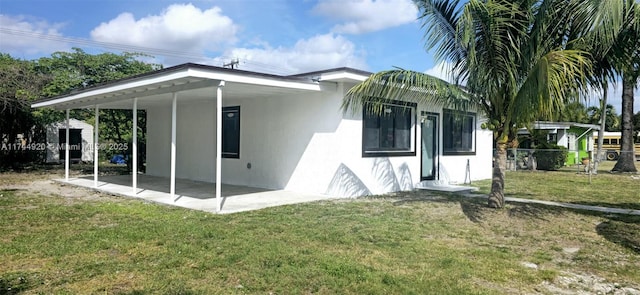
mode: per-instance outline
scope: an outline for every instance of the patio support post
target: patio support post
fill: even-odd
[[[133,120],[132,124],[133,128],[132,133],[132,162],[133,160],[132,167],[132,191],[133,195],[137,195],[137,172],[138,168],[137,165],[138,161],[137,154],[137,97],[134,97],[133,102],[133,115],[132,113]]]
[[[69,182],[69,166],[70,162],[69,155],[70,155],[69,150],[70,146],[69,141],[69,127],[70,129],[69,123],[70,125],[69,116],[70,110],[66,108],[66,128],[65,141],[66,139],[65,146],[65,181]]]
[[[94,146],[93,150],[94,156],[94,187],[98,187],[98,167],[99,139],[99,108],[97,104],[95,107],[95,116],[94,137]]]
[[[221,209],[221,187],[222,185],[221,180],[222,140],[222,89],[225,85],[225,81],[221,80],[217,88],[216,103],[216,182],[215,186],[216,206],[216,212],[220,213]]]
[[[170,193],[171,197],[175,203],[175,198],[176,172],[175,174],[176,166],[176,123],[177,117],[176,119],[177,111],[176,113],[177,105],[177,92],[173,92],[172,109],[171,134],[171,149],[170,172]]]

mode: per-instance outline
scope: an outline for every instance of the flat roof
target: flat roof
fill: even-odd
[[[72,91],[62,95],[37,100],[32,103],[32,108],[51,107],[60,109],[71,108],[79,108],[117,101],[172,92],[205,88],[218,86],[221,81],[230,84],[246,85],[234,89],[236,93],[246,88],[247,93],[254,94],[261,91],[267,93],[277,88],[280,92],[285,91],[321,91],[327,87],[321,87],[320,82],[358,82],[363,81],[372,73],[349,68],[337,68],[286,76],[263,73],[191,63],[187,63],[175,66],[100,84]]]

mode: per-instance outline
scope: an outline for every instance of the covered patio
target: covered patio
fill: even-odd
[[[146,175],[138,175],[136,192],[132,193],[132,177],[128,175],[119,175],[101,176],[96,187],[92,175],[82,177],[54,180],[59,183],[83,187],[109,194],[140,199],[148,201],[202,211],[224,214],[263,209],[269,207],[317,201],[335,199],[333,196],[308,194],[283,190],[273,190],[224,184],[221,185],[220,208],[218,211],[214,183],[188,180],[184,179],[176,179],[175,186],[175,195],[171,194],[170,182],[169,178]]]
[[[222,134],[223,106],[227,100],[240,101],[244,100],[259,101],[284,95],[317,93],[326,88],[315,81],[301,77],[285,77],[193,64],[185,64],[73,92],[67,95],[40,100],[32,104],[33,109],[46,107],[66,111],[65,177],[60,182],[86,187],[118,195],[130,196],[183,207],[221,213],[230,213],[286,204],[330,198],[327,196],[299,194],[281,190],[263,190],[223,184],[223,143]],[[94,138],[91,144],[94,158],[94,172],[92,176],[77,178],[69,177],[69,113],[70,109],[88,109],[95,112],[95,126],[99,126],[99,109],[117,109],[132,110],[132,173],[127,176],[99,176],[99,154],[101,147],[99,139],[98,128],[94,128]],[[147,174],[138,174],[138,128],[137,110],[154,110],[152,123],[148,123],[155,133],[149,136],[146,143],[154,154],[151,161],[151,153],[147,153]],[[199,117],[192,113],[207,114]],[[252,163],[247,163],[248,170]]]

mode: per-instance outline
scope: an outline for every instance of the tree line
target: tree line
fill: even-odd
[[[160,69],[162,65],[141,61],[149,56],[138,53],[128,53],[116,54],[112,53],[90,54],[77,47],[70,52],[55,52],[51,56],[32,60],[22,60],[0,52],[0,144],[31,143],[46,143],[46,126],[65,119],[65,112],[47,108],[31,109],[30,105],[37,99],[48,98],[65,94],[74,90],[97,85]],[[131,110],[119,110],[105,109],[99,111],[99,130],[100,142],[108,142],[121,143],[130,142],[132,137],[132,121],[133,115]],[[17,168],[30,163],[44,161],[46,151],[14,148],[2,148],[0,152],[0,169]],[[94,124],[95,111],[91,109],[75,109],[70,111],[70,117]],[[138,110],[138,136],[140,141],[144,143],[146,131],[146,113],[142,110]]]

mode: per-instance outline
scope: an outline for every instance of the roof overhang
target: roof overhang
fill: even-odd
[[[552,129],[565,129],[563,130],[569,129],[573,127],[578,127],[582,128],[599,130],[601,126],[593,124],[588,124],[572,122],[557,122],[539,121],[534,122],[532,128],[541,130]]]
[[[306,77],[312,79],[313,81],[330,82],[340,82],[355,83],[359,83],[364,81],[372,75],[372,73],[347,67],[338,68],[319,71],[311,72],[290,76],[288,77]]]
[[[535,121],[531,127],[536,130],[549,130],[550,133],[557,133],[557,130],[568,130],[574,127],[577,127],[589,130],[597,130],[601,129],[599,125],[592,124],[588,124],[572,122],[559,122],[539,121]],[[518,130],[518,134],[528,134],[529,132],[526,128],[522,128]]]
[[[32,108],[41,108],[48,107],[58,109],[67,109],[86,108],[97,105],[108,108],[128,108],[130,100],[136,97],[145,99],[141,104],[142,108],[170,100],[172,93],[184,93],[192,99],[212,99],[215,95],[215,89],[221,81],[225,81],[225,98],[240,98],[249,97],[256,98],[277,95],[314,92],[330,89],[324,82],[323,86],[317,81],[302,77],[280,76],[194,64],[185,64],[169,68],[76,91],[60,96],[37,101],[32,104]]]

